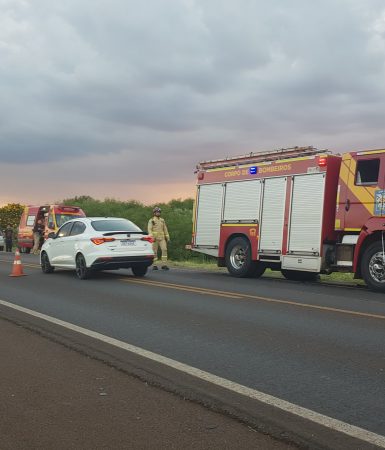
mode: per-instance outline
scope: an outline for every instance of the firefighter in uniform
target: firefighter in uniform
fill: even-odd
[[[158,260],[158,252],[159,246],[161,250],[162,270],[169,270],[169,268],[166,263],[167,263],[167,244],[170,240],[168,230],[164,219],[160,217],[161,213],[161,209],[158,207],[153,208],[153,217],[149,220],[148,225],[148,232],[154,239],[153,248],[155,255],[153,270],[158,270],[157,262]]]

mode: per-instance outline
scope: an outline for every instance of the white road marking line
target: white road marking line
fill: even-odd
[[[385,449],[385,437],[361,428],[318,413],[311,410],[259,391],[231,381],[188,365],[141,348],[70,323],[11,303],[0,299],[0,305],[2,305],[57,325],[128,351],[175,369],[215,385],[285,411],[349,436]]]

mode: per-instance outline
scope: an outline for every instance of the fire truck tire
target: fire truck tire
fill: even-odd
[[[318,273],[312,272],[308,272],[296,270],[292,270],[282,269],[281,272],[284,277],[289,280],[298,281],[316,281],[318,277]]]
[[[241,278],[252,277],[257,276],[258,268],[257,263],[251,259],[251,248],[250,243],[248,239],[243,237],[236,237],[230,241],[226,248],[225,257],[226,266],[230,274],[233,276]],[[263,274],[261,273],[259,276]]]
[[[362,258],[361,263],[361,271],[363,278],[365,282],[369,288],[375,291],[381,292],[385,292],[385,263],[382,256],[383,251],[381,242],[378,241],[371,244],[365,251]]]

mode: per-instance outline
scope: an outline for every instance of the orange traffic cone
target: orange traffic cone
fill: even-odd
[[[15,255],[15,259],[13,265],[12,273],[8,276],[15,277],[17,277],[27,275],[23,273],[23,267],[21,261],[19,249],[16,249]]]

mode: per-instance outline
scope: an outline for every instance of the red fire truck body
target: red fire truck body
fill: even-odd
[[[218,257],[218,266],[226,266],[231,274],[238,277],[261,276],[266,268],[280,270],[287,279],[308,280],[316,278],[318,274],[339,271],[353,272],[356,278],[363,278],[370,288],[385,292],[385,255],[384,251],[385,211],[385,150],[377,150],[347,153],[341,156],[309,147],[296,148],[257,153],[227,159],[201,162],[197,167],[198,179],[191,250]]]

